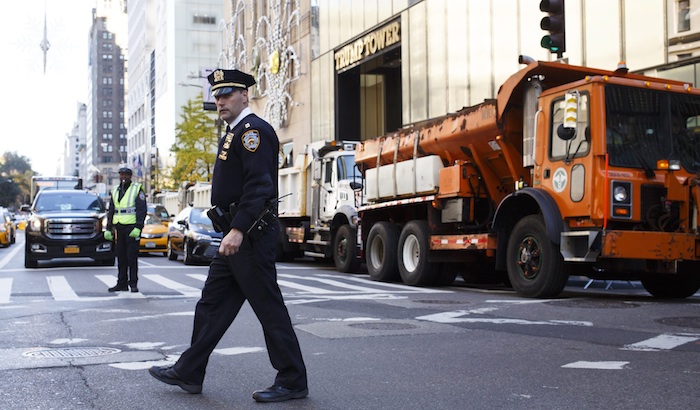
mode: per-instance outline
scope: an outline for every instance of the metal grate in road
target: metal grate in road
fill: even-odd
[[[23,353],[23,356],[34,358],[71,358],[94,357],[119,353],[122,351],[116,348],[102,347],[65,347],[67,348],[44,349],[31,350]]]

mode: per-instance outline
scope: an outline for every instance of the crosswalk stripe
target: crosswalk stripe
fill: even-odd
[[[112,275],[95,275],[95,277],[109,287],[115,286],[116,282],[116,276]]]
[[[389,283],[372,281],[363,278],[353,277],[345,277],[344,280],[352,281],[361,283],[366,284],[371,284],[372,286],[389,288],[390,289],[396,289],[404,292],[415,293],[451,293],[453,291],[436,289],[426,288],[409,287],[406,285]],[[328,274],[320,274],[316,276],[331,277],[337,277],[336,275]]]
[[[316,277],[304,277],[295,275],[287,274],[278,274],[278,276],[293,279],[312,281],[323,283],[329,285],[335,286],[340,288],[347,289],[358,292],[375,293],[386,293],[386,291],[374,288],[357,286],[348,284],[335,280]],[[321,293],[343,293],[338,291],[332,292],[334,291],[329,292],[327,291]]]
[[[282,280],[278,280],[278,285],[299,290],[300,290],[314,294],[334,294],[339,292],[330,290],[314,287],[304,285],[293,282]]]
[[[187,276],[191,277],[198,280],[203,281],[203,282],[206,281],[207,275],[203,274],[187,274]]]
[[[177,282],[164,277],[158,274],[147,274],[142,276],[165,287],[176,291],[186,296],[191,297],[197,297],[201,296],[201,290],[193,287],[187,286]]]
[[[79,299],[78,295],[74,292],[64,276],[47,276],[47,280],[50,291],[53,296],[54,300],[59,301],[71,301]]]
[[[669,350],[684,344],[700,340],[700,337],[696,336],[683,336],[666,334],[662,334],[652,338],[632,344],[626,345],[621,350],[642,351],[650,351]]]
[[[10,303],[10,298],[13,279],[11,278],[0,278],[0,303]]]

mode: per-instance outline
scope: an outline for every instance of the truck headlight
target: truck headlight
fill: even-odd
[[[628,197],[628,193],[625,187],[623,186],[618,185],[614,187],[613,197],[616,202],[626,202],[626,201]]]

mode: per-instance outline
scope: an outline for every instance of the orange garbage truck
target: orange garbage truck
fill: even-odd
[[[363,202],[358,210],[357,246],[372,279],[382,281],[401,280],[408,285],[425,286],[451,283],[458,275],[491,275],[510,284],[520,296],[538,298],[555,297],[561,293],[570,275],[582,275],[593,279],[640,280],[647,291],[656,297],[683,298],[695,294],[700,287],[700,237],[697,224],[700,191],[700,92],[689,84],[628,73],[626,69],[611,71],[552,62],[532,61],[501,85],[497,98],[363,142],[356,148],[355,161],[363,176]]]

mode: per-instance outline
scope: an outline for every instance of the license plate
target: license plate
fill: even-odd
[[[79,247],[75,246],[64,247],[64,253],[67,254],[75,254],[79,253]]]
[[[146,248],[156,248],[156,243],[154,242],[146,242],[145,245]]]

